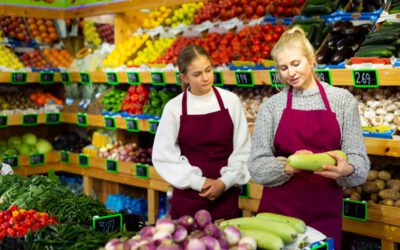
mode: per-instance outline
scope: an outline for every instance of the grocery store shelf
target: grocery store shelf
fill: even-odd
[[[390,140],[386,139],[370,138],[364,138],[364,140],[366,144],[368,154],[375,155],[385,156],[396,157],[400,157],[400,140]]]

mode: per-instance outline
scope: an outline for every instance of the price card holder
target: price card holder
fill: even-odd
[[[8,116],[2,115],[0,117],[0,128],[8,127]]]
[[[126,130],[130,132],[139,132],[139,127],[138,120],[134,118],[127,118],[125,119],[126,123]]]
[[[83,127],[88,126],[88,123],[87,114],[82,113],[78,113],[77,116],[77,125]]]
[[[93,227],[94,231],[99,232],[106,233],[106,232],[110,233],[112,232],[121,231],[123,222],[121,214],[110,214],[112,215],[102,216],[94,216],[92,220],[93,224]]]
[[[352,72],[354,87],[361,88],[375,88],[379,87],[379,78],[378,73],[376,69],[357,69],[352,71]]]
[[[114,72],[107,72],[106,75],[108,84],[111,85],[117,85],[119,84],[119,80],[118,73]]]
[[[16,156],[6,156],[3,158],[3,162],[9,165],[13,168],[15,168],[19,166],[19,160],[18,156],[14,155]]]
[[[151,72],[151,74],[152,84],[156,86],[164,86],[166,84],[165,80],[165,76],[164,72]]]
[[[118,162],[115,160],[107,159],[106,162],[106,168],[107,172],[118,173]]]
[[[22,125],[25,126],[36,126],[38,123],[38,115],[36,114],[25,114],[27,115],[23,115],[22,121]]]
[[[151,134],[155,134],[157,130],[159,124],[159,120],[151,120],[147,121],[149,122],[149,131]]]
[[[368,204],[365,202],[357,201],[347,198],[343,200],[343,204],[342,215],[345,218],[361,221],[367,221],[368,219]]]
[[[105,128],[111,130],[115,130],[117,128],[116,125],[116,121],[115,117],[113,117],[105,116],[104,119]]]
[[[328,243],[324,242],[326,243],[318,244],[318,245],[311,248],[311,250],[329,250],[329,246]]]
[[[45,154],[30,154],[30,166],[34,166],[43,165],[45,162]]]
[[[62,163],[69,164],[70,162],[70,153],[67,151],[61,151],[60,154],[60,160]]]
[[[88,168],[89,166],[90,161],[89,160],[89,156],[84,154],[79,154],[78,157],[78,164],[79,166],[84,168]]]
[[[224,82],[223,73],[220,71],[214,71],[214,81],[213,85],[216,86],[224,86]]]
[[[67,72],[63,72],[61,73],[60,74],[60,75],[62,83],[67,83],[71,82],[71,78],[69,73]]]
[[[42,84],[53,84],[55,81],[55,73],[53,72],[40,72],[39,75],[39,82]]]
[[[11,75],[11,83],[14,84],[26,84],[27,82],[27,73],[25,72],[12,72]]]
[[[269,76],[270,82],[272,87],[283,87],[284,85],[281,81],[279,75],[279,73],[275,70],[270,70],[269,72]]]
[[[85,72],[81,72],[80,75],[81,83],[87,85],[87,84],[91,84],[92,83],[91,80],[90,74]]]
[[[250,198],[250,185],[248,184],[244,185],[241,185],[239,188],[239,196],[242,198]]]
[[[127,73],[128,83],[131,85],[139,85],[141,83],[140,74],[137,72],[129,72]]]
[[[49,125],[54,124],[60,124],[60,113],[46,113],[46,121],[45,123]]]
[[[135,173],[136,177],[143,178],[143,179],[147,179],[149,178],[148,174],[149,176],[148,166],[147,164],[143,164],[137,163],[135,166]]]
[[[235,77],[236,85],[240,87],[253,87],[254,85],[254,79],[253,72],[249,70],[250,71],[246,71],[242,70],[244,71],[235,71]]]
[[[179,76],[180,72],[178,71],[175,72],[175,76],[177,84],[177,85],[181,86],[182,84]]]
[[[314,71],[316,72],[315,73],[320,80],[320,81],[325,82],[331,85],[332,85],[332,80],[331,71],[328,69],[322,70],[324,69],[318,69]]]

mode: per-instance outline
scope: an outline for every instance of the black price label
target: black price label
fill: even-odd
[[[377,70],[371,69],[356,69],[358,70],[353,70],[353,79],[354,87],[363,88],[375,88],[379,87],[379,79],[378,75]]]
[[[66,151],[61,151],[60,154],[60,158],[62,163],[69,164],[70,162],[70,153]]]
[[[27,73],[25,72],[15,72],[11,73],[11,83],[16,84],[26,84],[27,82]]]
[[[137,163],[135,166],[135,175],[140,178],[147,179],[149,178],[148,173],[149,175],[148,170],[148,165],[146,164]]]
[[[179,75],[180,75],[180,73],[178,70],[176,73],[175,71],[175,76],[177,85],[180,85],[178,86],[182,85]]]
[[[224,84],[224,80],[223,75],[221,71],[214,71],[214,81],[213,85],[216,86],[223,86]]]
[[[139,85],[141,82],[139,73],[135,72],[128,72],[127,75],[128,79],[128,83],[132,85]]]
[[[165,76],[163,72],[151,72],[151,76],[152,82],[153,85],[162,86],[164,86],[166,84],[165,80]]]
[[[87,114],[79,113],[77,115],[77,125],[80,126],[86,126],[88,125]]]
[[[26,114],[28,115],[23,115],[23,126],[34,126],[38,124],[38,115],[36,114]]]
[[[59,124],[60,122],[60,113],[46,113],[46,124]]]
[[[9,165],[13,168],[15,168],[19,166],[19,160],[18,156],[6,156],[3,158],[3,162]]]
[[[30,154],[30,165],[33,166],[41,165],[45,163],[45,155],[43,154]]]
[[[368,219],[368,204],[365,202],[357,201],[349,199],[344,199],[343,202],[343,212],[342,216],[345,218],[361,221],[367,221]]]
[[[65,83],[71,82],[70,74],[67,72],[62,72],[61,74],[60,72],[61,80],[64,84]]]
[[[107,159],[106,162],[106,168],[107,172],[119,173],[118,172],[118,162],[115,160]]]
[[[149,122],[149,131],[151,134],[155,134],[157,130],[159,124],[159,120],[151,120],[147,121]]]
[[[88,168],[89,166],[89,156],[84,154],[79,154],[78,157],[78,163],[80,167]]]
[[[269,73],[269,77],[271,85],[271,86],[276,87],[282,87],[284,85],[281,81],[279,75],[279,73],[275,70],[270,70]]]
[[[113,215],[101,216],[94,216],[92,222],[93,220],[93,227],[94,231],[99,232],[106,233],[110,233],[114,232],[119,231],[122,229],[122,223],[123,223],[121,214],[111,214]]]
[[[235,77],[236,85],[240,87],[253,87],[254,85],[254,81],[253,72],[251,71],[235,71]]]
[[[40,72],[39,81],[42,84],[51,84],[55,82],[55,76],[54,72]]]
[[[250,198],[250,188],[249,184],[245,184],[247,185],[241,185],[239,188],[239,196],[242,198]]]
[[[89,73],[80,72],[82,73],[80,73],[81,83],[84,84],[91,84],[91,78]]]
[[[104,117],[104,120],[105,128],[112,130],[115,130],[116,128],[116,121],[114,117]]]
[[[113,85],[118,85],[119,83],[119,78],[117,73],[113,72],[107,72],[106,75],[108,84]]]
[[[1,115],[0,118],[0,128],[3,128],[8,126],[8,116]]]
[[[318,69],[316,70],[315,71],[316,76],[321,80],[319,81],[325,82],[331,85],[332,85],[332,81],[331,72],[329,69],[327,70]]]
[[[126,121],[126,130],[130,132],[139,132],[139,127],[138,120],[133,118],[127,118]]]
[[[311,250],[329,250],[329,248],[328,243],[321,243],[323,244],[318,244],[318,245],[311,248]]]

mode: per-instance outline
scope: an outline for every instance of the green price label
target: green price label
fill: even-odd
[[[108,84],[111,85],[118,85],[119,83],[119,78],[118,73],[112,72],[107,72],[106,75]]]
[[[352,200],[348,198],[343,200],[343,204],[342,215],[345,218],[361,221],[367,221],[368,219],[368,204],[365,202],[353,200]]]
[[[83,127],[88,126],[88,123],[87,114],[83,113],[78,113],[77,116],[77,124],[78,126],[82,126]]]
[[[221,71],[214,71],[214,81],[213,85],[216,86],[222,86],[224,85],[224,81],[223,74]]]
[[[32,166],[43,165],[45,162],[45,154],[41,153],[43,154],[30,154],[30,165]]]
[[[67,83],[71,82],[71,78],[69,73],[67,72],[63,72],[61,73],[60,74],[61,80],[63,83]]]
[[[126,123],[126,130],[130,132],[139,132],[139,127],[138,120],[134,118],[127,118],[125,119]]]
[[[155,134],[158,128],[159,124],[159,120],[151,120],[147,121],[149,122],[149,131],[151,134]]]
[[[27,73],[25,72],[12,72],[11,75],[11,83],[14,84],[26,84],[27,82]]]
[[[79,154],[78,157],[78,164],[80,167],[87,168],[89,167],[89,156],[84,154]]]
[[[151,74],[152,84],[158,86],[164,86],[166,84],[165,77],[165,76],[164,72],[151,72]]]
[[[123,223],[121,214],[110,214],[112,215],[100,216],[94,216],[92,220],[93,222],[93,230],[97,232],[106,233],[110,233],[114,232],[119,231],[122,229],[122,225]]]
[[[13,156],[5,156],[3,159],[3,163],[10,165],[13,168],[15,168],[19,166],[19,159],[17,155]]]
[[[254,79],[253,72],[250,70],[238,70],[240,71],[235,71],[235,77],[236,85],[240,87],[253,87],[254,85]]]
[[[316,76],[321,80],[319,81],[325,82],[331,85],[332,85],[332,80],[331,71],[328,69],[322,70],[324,69],[319,69],[315,70],[315,72]]]
[[[361,88],[375,88],[379,87],[379,78],[378,73],[376,69],[355,69],[357,70],[353,70],[352,74],[353,78],[354,87]]]
[[[107,172],[118,173],[118,162],[115,160],[107,159],[106,162],[106,168]]]
[[[106,116],[105,118],[104,116],[104,120],[105,128],[111,130],[115,130],[117,128],[116,125],[116,121],[115,117],[110,117]]]
[[[148,165],[146,164],[137,163],[135,166],[135,175],[140,178],[146,179],[150,178],[149,177]]]
[[[23,115],[23,119],[22,120],[23,126],[36,126],[38,123],[38,115],[36,114],[25,114],[27,115]]]
[[[90,74],[85,72],[81,72],[80,75],[81,83],[85,85],[91,84],[92,83],[91,80]]]
[[[246,185],[241,185],[239,188],[239,196],[242,198],[250,198],[250,185],[248,184],[244,184]]]
[[[45,123],[49,125],[54,124],[60,124],[60,113],[46,113],[46,121]]]
[[[179,76],[180,72],[178,71],[176,71],[175,74],[176,81],[177,85],[181,86],[182,84]]]
[[[311,250],[329,250],[329,248],[328,243],[323,243],[321,244],[320,244],[311,248]]]
[[[2,115],[0,117],[0,128],[8,127],[8,116]]]
[[[279,73],[275,70],[270,70],[269,73],[269,77],[271,85],[271,86],[276,87],[281,87],[285,85],[281,82],[279,75]]]
[[[70,162],[70,153],[67,151],[61,151],[60,154],[60,159],[62,163],[69,164]]]
[[[129,72],[127,73],[128,83],[131,85],[139,85],[141,83],[140,74],[137,72]]]
[[[53,72],[40,72],[39,75],[39,82],[42,84],[53,84],[55,81],[55,73]]]

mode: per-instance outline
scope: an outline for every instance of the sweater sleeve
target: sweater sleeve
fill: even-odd
[[[179,130],[179,117],[174,112],[170,101],[165,107],[156,133],[153,146],[152,157],[153,165],[162,178],[175,187],[181,189],[185,189],[189,188],[200,191],[205,181],[205,177],[203,177],[201,169],[195,166],[191,166],[187,158],[181,155],[181,151],[177,143],[177,139]]]
[[[250,179],[250,175],[247,166],[247,162],[250,152],[250,137],[249,133],[247,120],[239,99],[235,95],[235,101],[233,105],[233,111],[231,117],[234,125],[233,146],[233,151],[228,160],[228,165],[220,170],[221,176],[219,179],[225,183],[226,190],[235,185],[243,185],[247,183]]]

